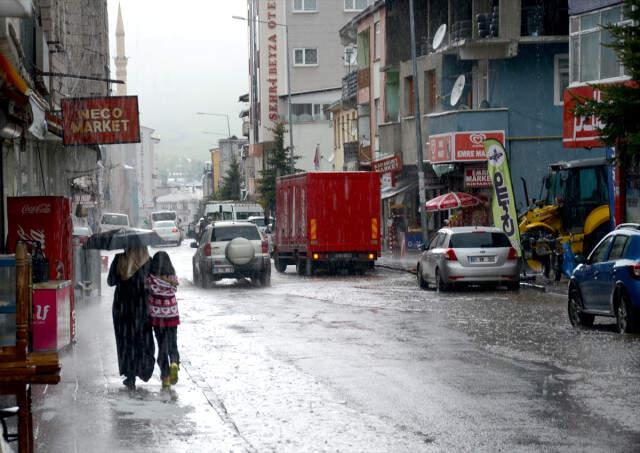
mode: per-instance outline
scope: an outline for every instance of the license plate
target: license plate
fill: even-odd
[[[221,267],[214,267],[213,269],[213,273],[230,273],[234,272],[234,268],[229,266],[225,266]]]
[[[494,256],[470,256],[469,258],[469,262],[472,263],[492,263],[496,260]]]

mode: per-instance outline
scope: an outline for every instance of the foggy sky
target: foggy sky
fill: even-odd
[[[166,0],[108,0],[112,75],[115,79],[115,31],[118,6],[120,2],[124,22],[126,55],[129,59],[127,69],[128,78],[127,94],[139,96],[141,124],[156,130],[155,135],[162,139],[157,148],[160,153],[172,152],[204,160],[209,157],[208,151],[222,135],[202,134],[205,131],[227,134],[227,120],[222,117],[196,115],[195,112],[225,113],[229,115],[232,134],[241,136],[241,121],[237,115],[246,105],[238,102],[238,96],[248,92],[248,50],[246,22],[232,19],[231,15],[246,16],[246,0],[188,0],[181,2]]]

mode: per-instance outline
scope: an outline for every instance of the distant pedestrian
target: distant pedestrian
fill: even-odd
[[[175,385],[178,381],[179,361],[179,355],[177,343],[177,327],[180,323],[176,292],[178,280],[169,256],[165,251],[159,251],[154,256],[151,262],[150,271],[147,278],[148,294],[148,309],[150,324],[152,325],[158,346],[157,362],[160,368],[163,389],[169,389],[171,385]]]
[[[116,254],[110,268],[107,281],[110,286],[115,286],[112,314],[115,334],[119,369],[120,375],[126,376],[123,384],[130,389],[135,389],[136,376],[146,382],[153,374],[155,349],[152,331],[147,314],[145,280],[149,272],[150,262],[148,251],[146,246],[134,244],[121,253]]]

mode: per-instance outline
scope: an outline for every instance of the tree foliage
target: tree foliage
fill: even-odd
[[[224,177],[222,186],[218,192],[218,199],[225,200],[240,200],[241,196],[241,178],[239,164],[234,155],[233,157],[226,175]]]
[[[640,79],[640,0],[625,0],[624,7],[627,18],[632,19],[632,23],[628,25],[609,24],[601,27],[611,35],[611,43],[606,45],[614,50],[618,58],[625,68],[625,72],[631,77],[631,82],[620,84],[598,84],[592,85],[601,92],[600,100],[579,98],[573,113],[580,116],[596,116],[602,125],[601,138],[607,146],[615,147],[619,159],[624,162],[629,162],[631,157],[637,154],[640,148],[640,87],[637,83]]]
[[[259,182],[259,187],[261,195],[261,203],[272,216],[275,211],[275,197],[276,181],[277,177],[292,174],[298,171],[295,167],[295,163],[299,158],[299,156],[292,156],[289,147],[285,147],[284,142],[284,137],[287,130],[284,122],[280,121],[275,124],[273,128],[270,129],[273,134],[274,140],[274,145],[270,153],[268,153],[265,170],[261,172],[261,178]]]

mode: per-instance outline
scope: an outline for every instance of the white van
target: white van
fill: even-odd
[[[249,217],[256,216],[260,216],[264,217],[264,210],[259,204],[233,201],[222,201],[218,202],[208,202],[205,208],[205,217],[210,217],[215,221],[225,220],[240,221],[246,221]]]
[[[98,232],[102,232],[124,228],[127,229],[130,227],[129,218],[127,214],[115,213],[103,213],[101,219],[100,223],[98,227]]]

